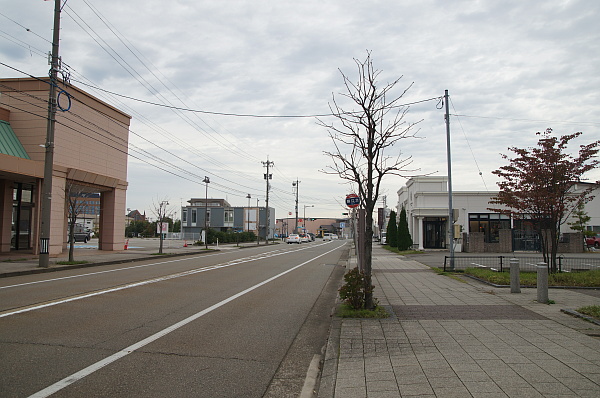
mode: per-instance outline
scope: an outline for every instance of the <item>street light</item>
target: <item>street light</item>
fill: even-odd
[[[247,230],[249,233],[250,229],[250,203],[251,195],[249,192],[246,197],[248,200],[248,208],[246,212],[247,222]]]
[[[205,217],[204,215],[205,221],[204,235],[205,245],[205,249],[208,249],[207,240],[208,230],[207,232],[208,224],[208,201],[207,197],[208,197],[207,193],[208,189],[208,185],[210,182],[209,176],[205,176],[204,180],[202,182],[206,184],[205,203]]]
[[[314,205],[304,205],[303,220],[303,225],[306,230],[306,208],[309,207],[314,207]]]

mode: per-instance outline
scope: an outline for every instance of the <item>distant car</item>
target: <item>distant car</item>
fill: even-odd
[[[333,240],[335,240],[339,239],[338,235],[336,234],[332,234],[331,236]]]
[[[74,235],[74,241],[77,242],[82,242],[87,243],[90,239],[90,233],[88,232],[83,232],[79,233],[75,232]]]
[[[311,238],[306,234],[301,234],[300,237],[301,238],[301,242],[311,242]]]
[[[323,241],[329,241],[333,239],[331,233],[324,233],[323,236]]]
[[[286,242],[287,244],[295,243],[299,244],[301,243],[301,239],[299,235],[295,234],[291,234],[287,237]]]
[[[311,241],[315,241],[315,234],[313,233],[308,233],[306,234],[310,237]]]
[[[600,248],[600,235],[597,235],[593,237],[587,237],[586,240],[586,245],[592,247],[590,246],[594,246],[596,248]]]

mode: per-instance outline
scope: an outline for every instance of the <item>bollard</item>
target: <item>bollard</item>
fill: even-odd
[[[546,263],[541,262],[536,266],[537,270],[537,302],[547,304],[549,300],[548,295],[548,268]]]
[[[511,293],[521,293],[520,286],[520,271],[519,260],[513,257],[510,261],[510,283]]]
[[[128,247],[129,239],[127,239],[125,244],[124,246],[124,250],[128,250]]]

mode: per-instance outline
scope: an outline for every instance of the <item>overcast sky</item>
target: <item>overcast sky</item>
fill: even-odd
[[[358,76],[354,59],[364,60],[370,50],[381,86],[402,76],[396,94],[413,84],[400,103],[410,103],[450,94],[453,190],[496,191],[497,185],[492,171],[505,164],[500,155],[510,146],[529,147],[538,142],[535,133],[551,127],[558,136],[582,130],[583,135],[572,143],[571,149],[600,138],[600,2],[594,0],[566,1],[483,0],[479,1],[438,0],[370,1],[333,0],[277,1],[242,1],[68,0],[62,14],[60,56],[70,68],[72,83],[131,115],[131,153],[145,161],[129,157],[127,207],[151,214],[153,203],[168,199],[174,212],[191,197],[205,197],[204,175],[210,177],[208,197],[227,199],[234,206],[248,205],[247,194],[264,206],[265,188],[263,163],[268,159],[274,163],[270,201],[279,219],[294,211],[293,181],[298,180],[300,217],[306,209],[306,217],[341,217],[345,197],[352,189],[340,178],[320,172],[333,162],[322,152],[334,149],[326,129],[317,125],[315,118],[265,118],[178,111],[113,95],[105,91],[149,102],[209,112],[244,115],[302,116],[328,113],[333,96],[351,110],[340,94],[345,92],[340,70],[355,82]],[[51,50],[53,1],[31,0],[0,0],[0,61],[35,77],[48,75],[46,53]],[[401,140],[390,154],[410,157],[419,174],[447,175],[446,132],[442,111],[435,100],[411,106],[405,120],[410,123],[419,121],[417,138]],[[388,207],[397,205],[397,191],[407,179],[390,175],[383,184]],[[21,73],[0,65],[1,77],[26,77]],[[588,176],[592,180],[600,179],[598,170]],[[153,156],[168,163],[159,165]]]

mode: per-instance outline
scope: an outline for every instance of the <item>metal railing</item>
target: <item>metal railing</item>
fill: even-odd
[[[502,272],[509,272],[510,263],[510,259],[514,258],[518,259],[521,272],[526,271],[536,272],[536,265],[544,261],[543,256],[454,256],[454,270],[464,270],[468,268],[488,268],[495,271]],[[572,258],[560,256],[557,259],[559,272],[571,272],[595,270],[600,270],[600,258]],[[450,256],[445,256],[444,261],[444,271],[450,271]]]

